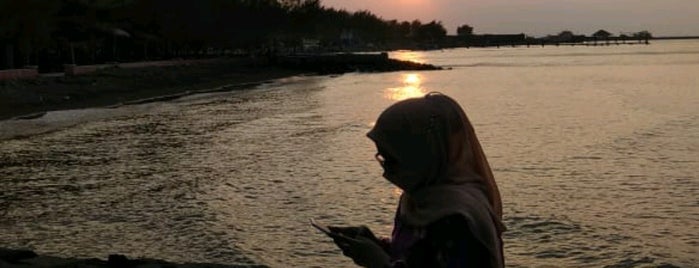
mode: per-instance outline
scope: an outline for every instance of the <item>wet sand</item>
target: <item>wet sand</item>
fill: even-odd
[[[39,117],[48,111],[113,106],[171,99],[195,93],[223,90],[246,89],[271,80],[303,74],[337,74],[356,71],[367,72],[380,72],[406,70],[438,70],[442,68],[432,65],[391,59],[384,53],[375,55],[359,54],[313,54],[291,57],[279,57],[274,64],[248,58],[222,58],[209,61],[171,66],[148,67],[124,69],[118,67],[99,70],[91,74],[72,76],[48,77],[40,77],[36,79],[0,81],[0,120],[15,118],[25,119]]]
[[[0,120],[21,117],[36,117],[47,111],[110,106],[167,98],[173,98],[194,92],[211,90],[225,86],[225,90],[241,89],[248,88],[265,81],[302,74],[306,71],[257,64],[246,58],[229,58],[203,63],[186,65],[124,69],[115,68],[101,70],[91,74],[75,76],[51,77],[41,77],[37,79],[25,80],[0,81]]]

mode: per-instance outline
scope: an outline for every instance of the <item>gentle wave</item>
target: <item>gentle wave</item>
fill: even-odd
[[[420,79],[421,90],[437,90],[454,97],[467,110],[494,171],[504,202],[505,255],[509,267],[696,267],[699,236],[692,227],[699,223],[699,184],[696,152],[699,148],[699,108],[694,74],[699,72],[699,64],[687,64],[684,56],[671,55],[656,65],[658,55],[576,56],[572,63],[569,58],[545,55],[558,48],[515,50],[453,50],[441,52],[414,52],[429,62],[439,61],[450,66],[510,66],[506,68],[457,68],[435,72],[405,72],[370,74],[351,74],[335,77],[300,77],[238,93],[216,93],[187,96],[180,99],[113,109],[59,112],[26,121],[28,126],[5,125],[1,128],[30,128],[73,120],[81,123],[40,135],[29,135],[24,138],[0,140],[0,239],[5,247],[29,247],[40,252],[76,257],[97,257],[117,253],[185,262],[264,264],[274,267],[355,267],[326,237],[308,225],[309,217],[330,225],[367,225],[379,235],[389,235],[400,191],[381,177],[381,169],[374,159],[375,146],[364,136],[380,112],[395,101],[385,98],[387,91],[401,88],[407,77]],[[621,50],[675,49],[661,45],[616,47]],[[531,68],[521,60],[539,59],[553,65]],[[560,68],[556,65],[579,64],[585,68]],[[502,53],[524,54],[507,59]]]

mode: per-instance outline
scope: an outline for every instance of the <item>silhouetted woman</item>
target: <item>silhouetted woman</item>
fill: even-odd
[[[377,239],[367,227],[329,227],[337,234],[332,237],[345,255],[352,258],[356,264],[367,267],[504,267],[501,234],[504,230],[500,195],[489,165],[471,124],[458,103],[449,97],[439,93],[431,93],[422,98],[409,99],[396,103],[385,110],[379,117],[373,129],[366,135],[375,142],[378,151],[376,157],[384,170],[383,177],[403,190],[397,210],[391,239]]]

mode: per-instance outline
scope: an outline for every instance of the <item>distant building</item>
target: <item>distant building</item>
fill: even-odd
[[[542,39],[547,41],[550,42],[560,43],[577,42],[581,42],[585,40],[585,36],[583,35],[575,35],[573,32],[565,30],[567,31],[563,31],[557,35],[550,35]]]
[[[593,34],[592,33],[592,37],[596,38],[597,39],[606,39],[612,36],[612,34],[604,30],[599,30]]]
[[[559,41],[565,42],[569,42],[572,41],[575,35],[570,31],[564,31],[555,36],[557,37]]]
[[[522,33],[523,34],[485,34],[479,35],[477,34],[465,36],[465,35],[451,37],[464,42],[468,45],[479,46],[507,45],[522,43],[526,42],[526,35]]]

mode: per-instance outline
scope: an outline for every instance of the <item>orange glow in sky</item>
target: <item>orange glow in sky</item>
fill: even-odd
[[[670,1],[652,0],[534,0],[524,1],[502,0],[321,0],[323,5],[352,11],[367,10],[387,20],[411,21],[417,19],[423,22],[441,21],[450,34],[456,34],[456,28],[461,25],[468,24],[474,27],[474,31],[479,34],[489,33],[512,34],[524,33],[528,35],[541,36],[558,33],[564,30],[570,30],[575,33],[590,35],[601,28],[615,34],[648,30],[655,36],[687,35],[692,36],[699,35],[699,0],[674,0]]]
[[[415,5],[426,4],[430,2],[426,0],[425,0],[399,0],[395,1],[402,5]]]

